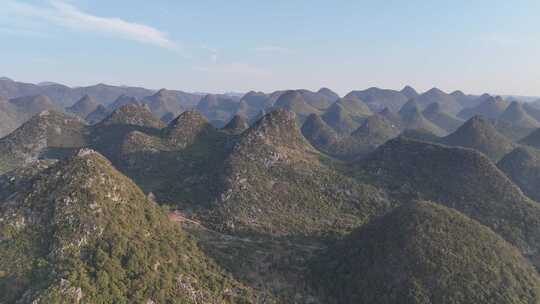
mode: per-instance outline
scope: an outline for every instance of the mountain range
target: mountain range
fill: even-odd
[[[409,86],[397,91],[373,88],[341,96],[326,87],[317,91],[297,89],[266,93],[253,91],[241,96],[228,94],[197,95],[163,89],[136,95],[123,92],[105,102],[87,91],[66,104],[45,94],[0,99],[0,114],[8,119],[0,146],[0,303],[449,303],[540,303],[540,192],[540,126],[537,105],[485,95],[473,96],[457,91],[449,94],[437,89],[422,93]],[[61,85],[49,84],[19,86],[31,88]]]

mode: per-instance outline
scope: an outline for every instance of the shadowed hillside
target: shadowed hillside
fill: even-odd
[[[486,157],[482,154],[470,149],[454,148],[401,138],[397,138],[381,146],[366,158],[358,162],[350,169],[352,174],[360,180],[389,191],[402,202],[412,199],[417,199],[433,201],[455,209],[489,227],[520,249],[525,256],[530,258],[534,263],[538,263],[540,251],[540,206],[528,198]]]
[[[474,149],[486,154],[487,156],[496,161],[512,150],[514,146],[510,139],[499,133],[491,123],[482,117],[476,116],[470,119],[453,133],[441,139],[440,142],[447,145],[465,147]]]
[[[525,147],[518,147],[503,157],[496,165],[517,185],[523,190],[526,195],[537,201],[540,201],[540,151],[536,149],[523,146]]]
[[[319,288],[327,291],[328,303],[518,303],[537,303],[540,299],[540,279],[536,271],[529,262],[524,259],[518,251],[488,228],[454,210],[433,203],[417,202],[400,208],[360,229],[328,249],[320,258],[315,261],[314,280]]]

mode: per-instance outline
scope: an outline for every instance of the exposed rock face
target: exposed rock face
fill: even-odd
[[[79,118],[70,116],[59,112],[49,111],[45,111],[35,116],[9,135],[0,140],[0,173],[35,161],[41,158],[54,158],[64,155],[69,155],[73,149],[80,148],[86,144],[85,133],[85,125]]]
[[[399,116],[388,109],[376,114],[355,94],[337,100],[329,91],[296,90],[269,94],[250,92],[239,102],[239,96],[209,95],[201,105],[215,121],[194,110],[156,117],[150,109],[150,100],[130,102],[112,112],[100,105],[86,117],[107,116],[96,125],[86,125],[80,118],[52,111],[43,112],[0,141],[0,303],[314,303],[462,303],[537,303],[538,279],[530,263],[540,267],[540,205],[535,202],[540,155],[532,148],[515,149],[495,166],[493,161],[516,146],[500,132],[511,119],[488,120],[474,117],[453,134],[441,139],[424,128],[452,129],[457,122],[439,103],[432,103],[422,111],[415,100],[405,103]],[[15,106],[0,98],[0,120],[10,116]],[[539,130],[523,142],[540,146]],[[508,108],[508,117],[523,117],[520,107]],[[281,96],[286,104],[302,114],[273,105]],[[182,229],[170,223],[162,211],[171,208],[169,217],[181,223]],[[239,113],[256,113],[251,127]],[[390,91],[388,96],[413,95],[412,90]],[[164,91],[156,95],[173,98],[179,91]],[[468,146],[490,155],[492,160],[476,150],[446,145]],[[374,89],[367,96],[387,96]],[[157,103],[157,109],[164,109],[166,103]],[[372,100],[371,108],[383,104]],[[245,288],[237,279],[256,289]],[[231,271],[230,275],[213,261]],[[313,272],[308,271],[313,256]],[[236,114],[230,121],[221,119]],[[217,129],[216,120],[225,127]]]
[[[339,233],[347,230],[356,223],[364,221],[370,216],[388,208],[389,203],[377,189],[358,184],[335,171],[321,162],[321,155],[306,141],[296,126],[295,114],[282,108],[266,115],[243,134],[226,159],[223,180],[223,187],[211,217],[219,220],[218,225],[219,229],[229,231],[269,233],[276,236],[291,235],[319,235],[323,233]]]
[[[150,201],[134,183],[114,169],[106,159],[93,150],[81,150],[77,155],[32,175],[15,173],[0,179],[0,234],[2,241],[0,248],[0,268],[7,277],[0,278],[0,301],[10,303],[68,303],[129,302],[145,303],[150,300],[165,302],[198,303],[235,303],[241,301],[253,301],[244,287],[232,280],[198,249],[194,242],[175,224],[169,221],[160,208]]]
[[[202,114],[195,110],[191,110],[183,113],[171,122],[169,124],[163,131],[163,133],[168,142],[180,147],[185,147],[191,144],[199,137],[208,135],[208,134],[217,132],[217,131]]]
[[[534,303],[540,299],[540,279],[535,269],[517,250],[488,228],[454,210],[433,203],[417,202],[399,208],[387,215],[360,229],[333,246],[315,262],[314,278],[319,289],[328,290],[328,303],[511,303],[521,302]]]
[[[278,109],[266,115],[255,124],[245,135],[235,149],[239,153],[249,153],[258,151],[263,152],[261,149],[282,148],[287,148],[294,152],[298,151],[303,152],[310,151],[314,151],[301,134],[295,122],[296,116],[294,112],[283,109]],[[284,158],[289,153],[282,153]]]

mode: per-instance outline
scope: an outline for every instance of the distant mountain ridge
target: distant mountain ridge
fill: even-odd
[[[28,96],[11,99],[9,100],[0,98],[0,138],[8,134],[13,131],[25,122],[35,115],[43,111],[62,111],[62,109],[53,103],[47,96],[41,95],[37,95],[33,96]]]
[[[101,103],[108,104],[123,94],[139,98],[142,98],[153,94],[153,90],[137,87],[130,87],[114,86],[103,84],[99,84],[86,87],[79,87],[71,88],[67,86],[59,84],[49,84],[42,86],[34,84],[18,82],[8,79],[0,80],[0,95],[9,98],[13,98],[32,95],[44,95],[55,101],[60,107],[68,107],[72,105],[78,100],[87,95],[91,96]]]

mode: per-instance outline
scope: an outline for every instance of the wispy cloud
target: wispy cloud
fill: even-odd
[[[266,46],[261,46],[254,48],[254,51],[264,53],[271,53],[286,54],[290,54],[295,52],[292,49],[284,47],[271,45],[264,45]]]
[[[92,32],[96,32],[120,38],[157,46],[169,49],[177,49],[178,45],[171,40],[167,34],[153,27],[146,25],[127,21],[119,18],[111,17],[103,17],[90,14],[83,11],[71,4],[62,1],[50,0],[47,6],[41,6],[33,5],[11,0],[8,0],[0,4],[0,9],[5,10],[6,13],[11,13],[30,18],[37,18],[52,24],[73,30]]]

